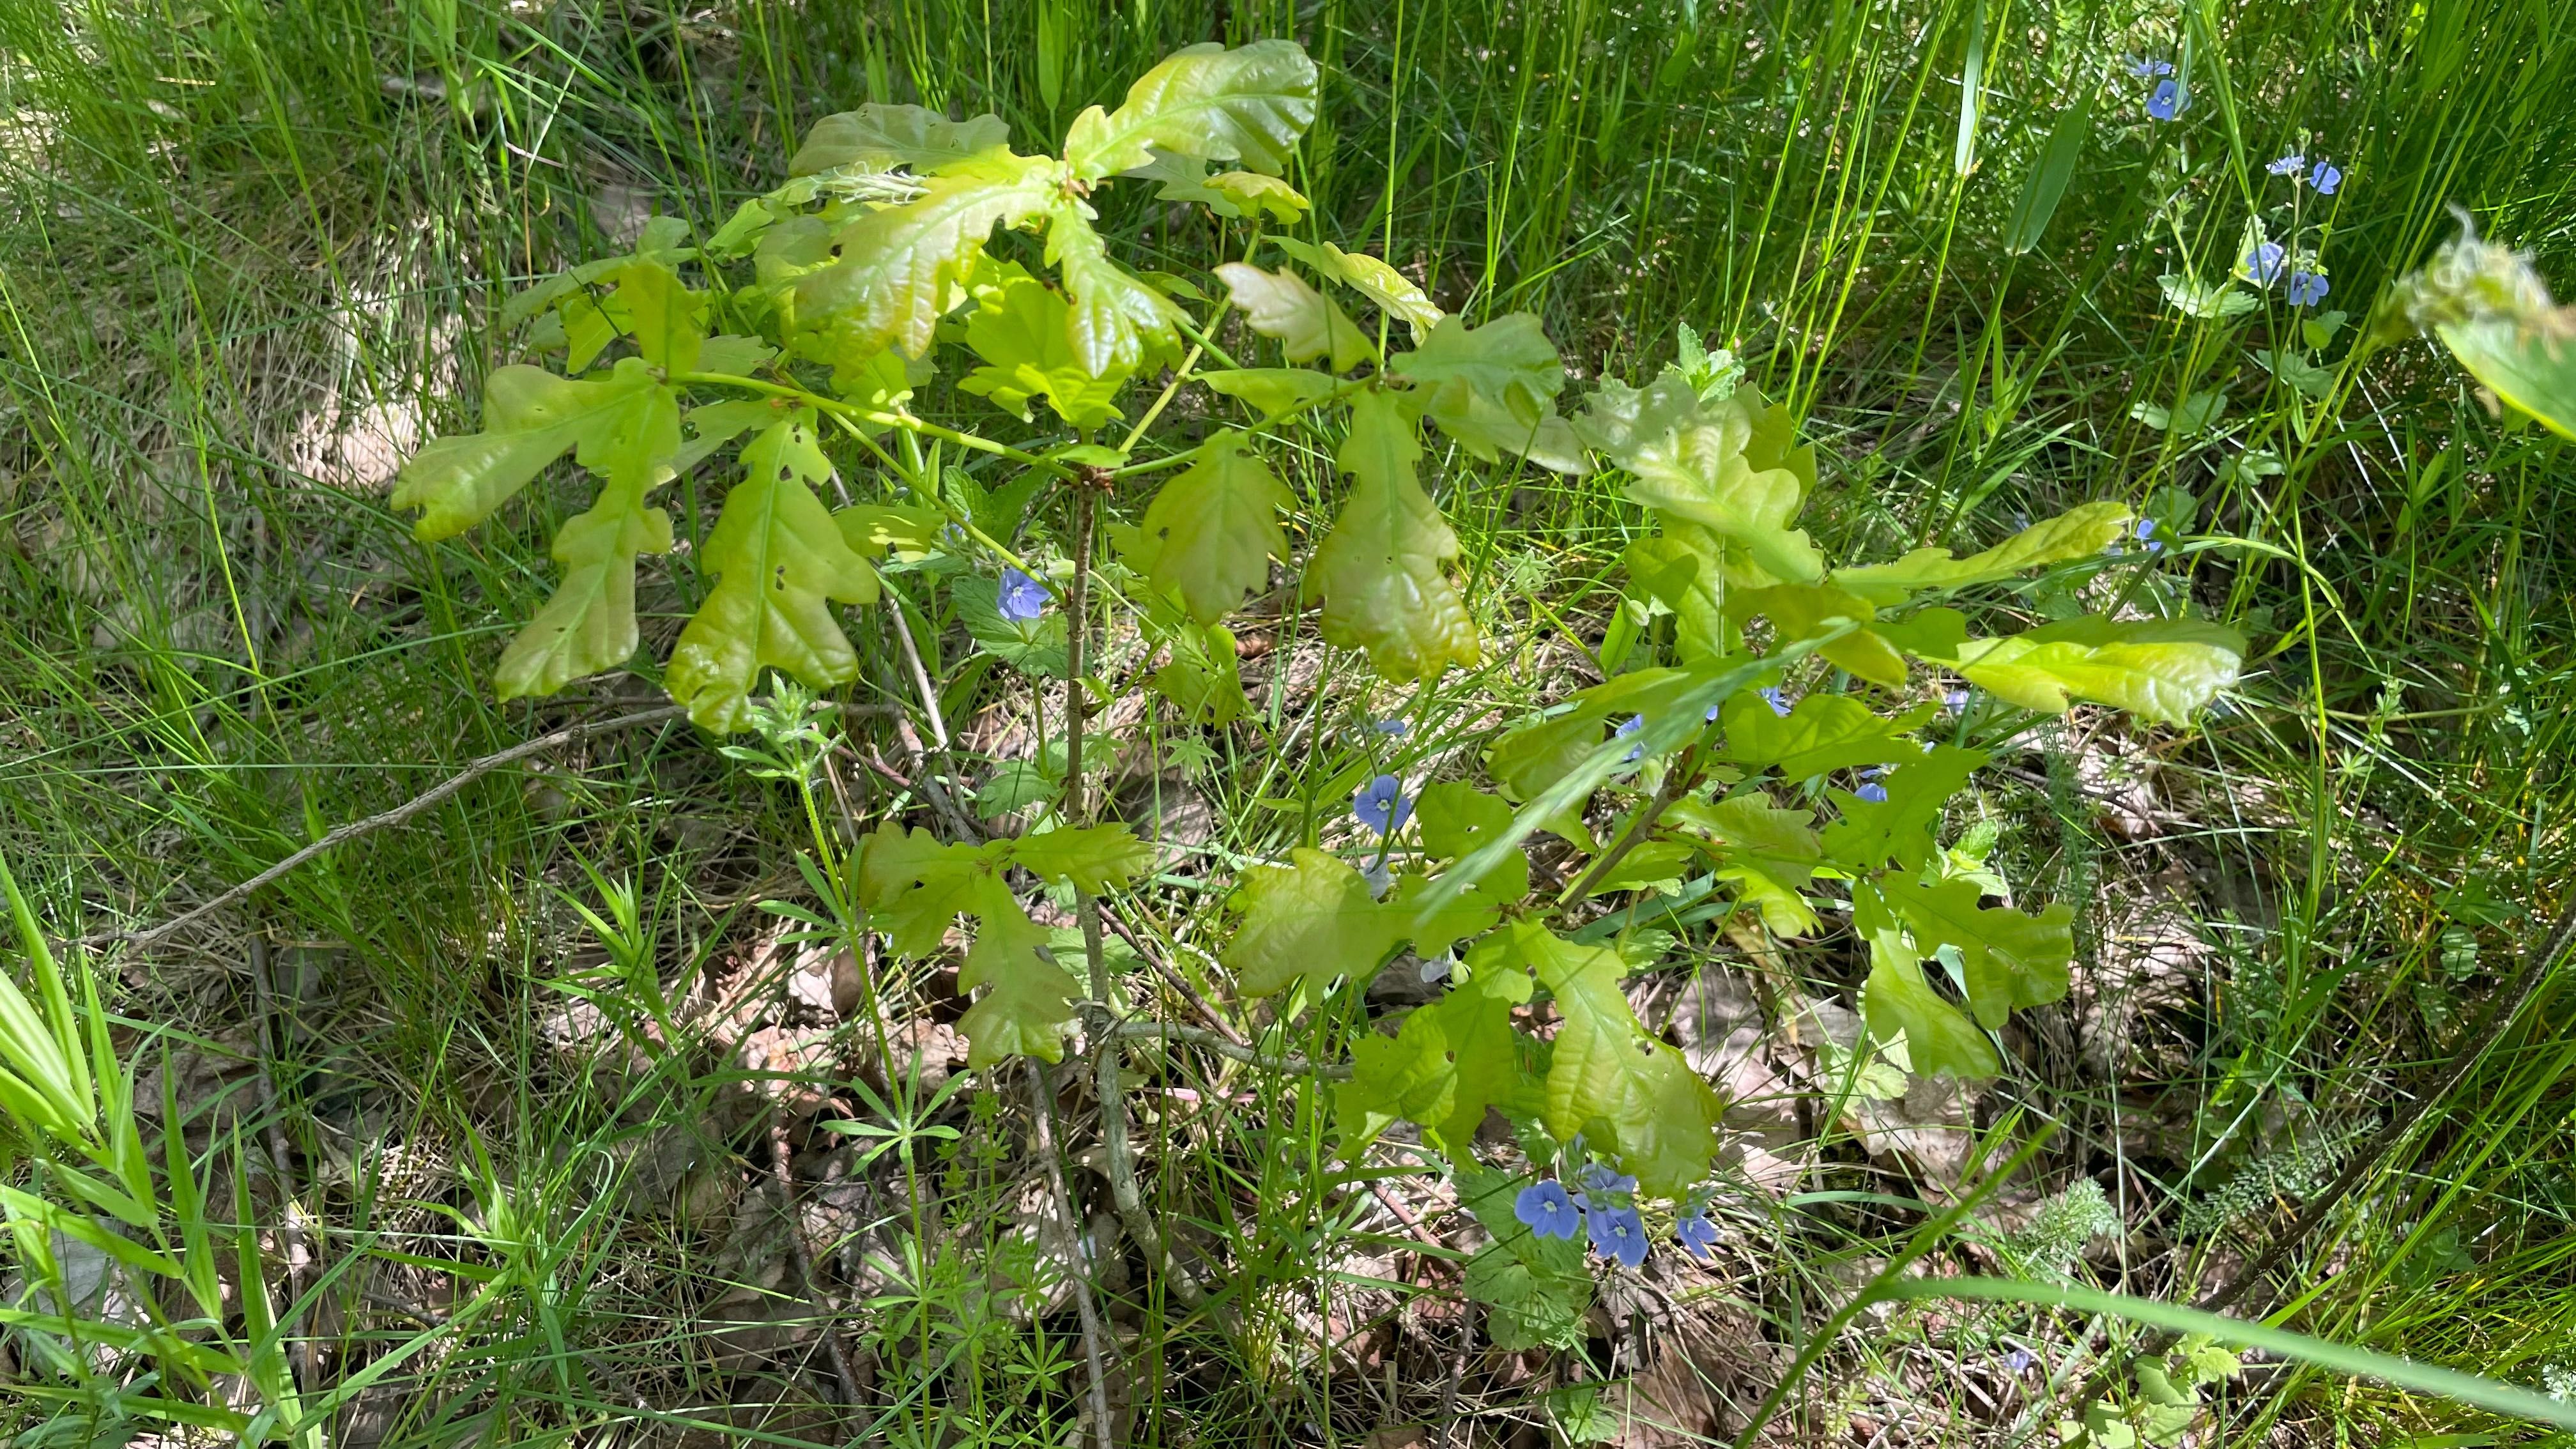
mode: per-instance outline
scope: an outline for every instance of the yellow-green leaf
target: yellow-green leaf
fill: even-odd
[[[1030,919],[997,876],[978,876],[969,888],[967,909],[977,915],[981,924],[959,972],[959,992],[984,991],[960,1018],[957,1029],[969,1040],[969,1066],[980,1070],[1022,1054],[1051,1062],[1061,1060],[1063,1038],[1075,1022],[1071,1003],[1081,994],[1077,982],[1046,950],[1050,933]]]
[[[1945,590],[2011,578],[2024,570],[2097,554],[2123,534],[2135,514],[2123,504],[2104,502],[2083,505],[2021,531],[2001,544],[1965,558],[1955,558],[1947,548],[1918,548],[1889,563],[1834,570],[1831,582],[1883,608],[1899,604],[1922,590]]]
[[[1685,798],[1667,810],[1671,823],[1705,837],[1716,860],[1715,879],[1736,885],[1739,900],[1756,908],[1773,934],[1791,938],[1812,932],[1820,922],[1801,894],[1822,862],[1822,849],[1809,811],[1776,808],[1761,794],[1707,803]]]
[[[1886,798],[1872,802],[1841,790],[1829,791],[1843,817],[1826,828],[1821,837],[1828,860],[1848,872],[1859,873],[1891,864],[1910,870],[1922,869],[1937,849],[1936,833],[1948,803],[1989,758],[1983,753],[1944,744],[1913,757],[1878,778]]]
[[[2236,680],[2245,648],[2242,635],[2226,626],[2190,619],[2115,620],[2083,616],[2004,638],[1966,641],[1957,652],[1955,666],[1963,677],[2009,702],[2049,713],[2064,713],[2072,696],[2107,704],[2159,722],[2181,725]]]
[[[1121,173],[1130,178],[1159,181],[1158,201],[1205,204],[1214,214],[1234,220],[1265,211],[1277,220],[1292,222],[1302,217],[1308,206],[1307,199],[1279,178],[1248,171],[1228,171],[1211,176],[1204,160],[1158,151],[1150,163]]]
[[[1417,799],[1415,816],[1425,852],[1435,858],[1459,859],[1498,836],[1509,826],[1514,812],[1507,802],[1464,781],[1445,781],[1426,787]],[[1514,854],[1478,884],[1499,900],[1516,901],[1528,892],[1530,863],[1525,855]]]
[[[1864,988],[1864,1007],[1870,1036],[1884,1045],[1902,1036],[1912,1071],[1921,1076],[1949,1075],[1977,1081],[1998,1075],[2001,1060],[1984,1033],[1930,984],[1921,966],[1922,954],[1906,936],[1901,923],[1876,892],[1865,887],[1855,892],[1854,926],[1871,950],[1872,966]]]
[[[986,397],[1025,420],[1030,416],[1030,402],[1039,398],[1076,430],[1093,430],[1122,415],[1114,401],[1131,374],[1114,368],[1105,376],[1095,374],[1074,351],[1069,323],[1072,308],[1062,296],[1021,270],[1012,267],[1013,276],[985,292],[964,326],[966,341],[983,363],[957,382],[960,390]]]
[[[1397,1036],[1366,1034],[1353,1046],[1353,1077],[1337,1089],[1341,1137],[1346,1157],[1373,1139],[1397,1117],[1419,1123],[1453,1157],[1467,1154],[1488,1107],[1507,1098],[1520,1074],[1520,1045],[1511,1026],[1511,1007],[1528,996],[1527,979],[1509,971],[1479,976],[1407,1016]]]
[[[602,381],[569,380],[528,365],[508,365],[492,373],[485,385],[484,432],[436,438],[403,466],[391,502],[396,509],[424,509],[414,532],[424,542],[450,537],[478,523],[528,483],[548,463],[572,448],[581,465],[605,473],[662,410],[674,405],[642,359],[629,358]]]
[[[552,556],[565,570],[555,592],[507,648],[496,668],[496,688],[501,699],[554,692],[574,679],[617,666],[631,657],[639,643],[634,604],[637,555],[668,552],[674,539],[668,514],[644,502],[647,492],[673,476],[671,461],[681,449],[677,397],[665,386],[640,390],[619,431],[586,443],[576,455],[604,476],[592,509],[564,524],[553,541]]]
[[[2006,907],[1982,907],[1980,886],[1967,879],[1948,879],[1927,887],[1904,876],[1892,874],[1860,889],[1875,892],[1912,934],[1918,952],[1927,957],[1946,944],[1959,952],[1971,1012],[1987,1030],[2000,1029],[2012,1009],[2055,1002],[2064,996],[2070,984],[2073,908],[2062,901],[2035,916]]]
[[[1150,354],[1176,350],[1179,309],[1151,285],[1108,258],[1105,243],[1073,203],[1063,203],[1052,211],[1047,234],[1046,260],[1057,267],[1071,302],[1066,327],[1075,357],[1096,377],[1132,371],[1142,366]]]
[[[2480,382],[2506,404],[2533,417],[2563,437],[2576,439],[2576,306],[2527,317],[2491,315],[2435,327],[2435,335]]]
[[[1066,136],[1064,156],[1080,176],[1095,179],[1148,164],[1155,150],[1211,161],[1240,161],[1252,170],[1275,175],[1285,170],[1297,140],[1315,116],[1317,74],[1312,62],[1294,41],[1272,38],[1231,50],[1211,41],[1173,53],[1133,83],[1117,112],[1091,107],[1078,116]]]
[[[1374,975],[1400,938],[1396,914],[1372,897],[1364,877],[1346,862],[1316,849],[1293,849],[1289,866],[1256,865],[1244,872],[1238,900],[1245,918],[1220,957],[1246,996],[1268,996],[1304,982],[1311,997],[1321,997],[1335,977],[1348,976],[1358,986]]]
[[[1454,317],[1438,318],[1419,348],[1391,359],[1390,369],[1431,390],[1455,382],[1527,425],[1546,414],[1564,383],[1564,370],[1556,352],[1533,313],[1512,313],[1477,329]]]
[[[1046,157],[1020,157],[998,149],[949,167],[925,182],[925,192],[914,201],[865,212],[833,236],[840,258],[795,280],[795,308],[800,325],[817,326],[836,320],[851,328],[851,347],[861,353],[892,344],[912,356],[922,356],[995,225],[1017,226],[1049,212],[1059,196],[1060,168]]]
[[[936,952],[958,915],[973,908],[972,889],[977,878],[991,874],[991,861],[974,845],[941,843],[926,830],[916,827],[909,832],[889,822],[865,839],[860,856],[859,897],[869,912],[869,925],[888,936],[890,945],[900,956],[919,957]]]
[[[1244,312],[1247,325],[1263,335],[1278,339],[1288,360],[1295,363],[1327,355],[1332,371],[1345,371],[1375,354],[1374,346],[1342,310],[1293,273],[1265,271],[1245,263],[1223,263],[1215,269],[1228,288],[1233,304]]]
[[[1268,583],[1268,558],[1288,556],[1288,540],[1277,520],[1278,511],[1294,507],[1295,498],[1258,456],[1246,450],[1246,435],[1230,429],[1207,441],[1196,464],[1165,484],[1149,506],[1140,525],[1134,566],[1149,575],[1157,587],[1177,591],[1193,619],[1212,625]]]
[[[1580,1133],[1606,1151],[1651,1194],[1677,1197],[1705,1176],[1715,1155],[1722,1104],[1675,1048],[1645,1033],[1619,984],[1627,965],[1615,948],[1569,942],[1525,921],[1498,932],[1474,959],[1480,974],[1498,959],[1524,965],[1553,994],[1561,1022],[1553,1041],[1545,1087],[1544,1124],[1560,1142]]]
[[[1854,697],[1819,693],[1806,695],[1784,716],[1759,694],[1740,695],[1727,701],[1721,712],[1727,739],[1718,757],[1742,766],[1749,773],[1777,767],[1785,779],[1800,781],[1834,770],[1919,760],[1922,748],[1912,736],[1934,714],[1930,706],[1920,706],[1895,717],[1882,717]]]
[[[730,491],[702,554],[703,565],[717,582],[674,646],[664,682],[673,699],[689,706],[693,720],[708,731],[729,732],[748,727],[748,697],[764,668],[778,668],[820,690],[856,677],[857,658],[831,608],[831,603],[873,603],[879,590],[875,572],[849,545],[813,487],[833,471],[817,442],[812,413],[803,411],[768,428],[742,449],[745,480]]]
[[[1575,425],[1575,432],[1634,476],[1626,491],[1632,499],[1723,536],[1775,582],[1811,582],[1823,574],[1823,558],[1804,531],[1791,527],[1814,481],[1813,449],[1794,448],[1791,421],[1747,385],[1720,401],[1705,401],[1680,369],[1669,367],[1645,390],[1605,381]]]
[[[1220,728],[1243,716],[1251,709],[1241,681],[1237,641],[1232,633],[1221,626],[1202,626],[1184,621],[1171,630],[1165,641],[1170,651],[1169,660],[1152,675],[1153,687],[1177,708],[1186,722]]]
[[[1331,395],[1340,384],[1332,375],[1308,369],[1288,368],[1263,368],[1202,372],[1197,378],[1216,392],[1244,401],[1269,418],[1313,405]]]
[[[862,171],[883,171],[903,167],[920,173],[964,161],[1008,144],[1008,126],[989,112],[960,122],[919,106],[867,103],[852,111],[833,114],[818,120],[788,165],[790,176],[805,176],[844,167]]]
[[[1087,893],[1099,894],[1126,884],[1151,869],[1156,855],[1151,845],[1138,839],[1125,824],[1107,824],[1085,827],[1065,827],[1008,841],[1007,859],[1045,880],[1066,882]]]
[[[1269,240],[1322,276],[1341,282],[1366,296],[1389,316],[1407,325],[1417,346],[1446,316],[1419,286],[1379,258],[1361,253],[1349,253],[1329,243],[1313,244],[1292,237],[1274,236]],[[1557,361],[1551,347],[1547,361]],[[1561,388],[1562,374],[1560,368],[1557,382]]]
[[[1328,644],[1366,649],[1379,673],[1390,680],[1429,680],[1455,664],[1472,667],[1481,654],[1476,626],[1442,566],[1461,552],[1458,540],[1415,477],[1420,448],[1416,428],[1388,394],[1369,390],[1354,399],[1349,433],[1336,456],[1337,466],[1355,480],[1338,521],[1309,561],[1304,595],[1324,600],[1321,631]]]

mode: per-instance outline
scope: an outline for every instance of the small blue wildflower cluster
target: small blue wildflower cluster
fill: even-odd
[[[2320,304],[2332,289],[2314,254],[2304,252],[2294,255],[2278,243],[2265,240],[2252,247],[2242,263],[2245,276],[2267,288],[2286,278],[2285,299],[2293,308],[2309,308]],[[2343,181],[2343,172],[2330,161],[2293,151],[2272,160],[2265,168],[2270,175],[2287,178],[2294,189],[2304,186],[2315,190],[2321,197],[2334,195]]]
[[[2134,78],[2156,81],[2146,101],[2146,110],[2153,119],[2162,122],[2172,122],[2188,105],[2188,95],[2175,75],[2172,62],[2157,58],[2131,56],[2126,58],[2128,71]]]
[[[1580,1229],[1588,1234],[1592,1249],[1630,1269],[1641,1267],[1649,1252],[1648,1235],[1639,1209],[1633,1203],[1636,1179],[1597,1163],[1587,1164],[1581,1175],[1581,1191],[1569,1191],[1560,1180],[1543,1180],[1521,1190],[1514,1202],[1515,1217],[1537,1237],[1572,1240]],[[1703,1208],[1687,1210],[1675,1227],[1675,1239],[1694,1258],[1707,1261],[1718,1239],[1718,1230]]]

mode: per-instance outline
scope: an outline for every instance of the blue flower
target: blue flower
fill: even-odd
[[[998,610],[1004,619],[1021,624],[1033,623],[1043,615],[1050,598],[1047,589],[1031,576],[1016,568],[1006,568],[996,598]]]
[[[2188,104],[2187,97],[2178,82],[2170,79],[2160,82],[2155,88],[2145,107],[2152,118],[2161,121],[2173,121]]]
[[[2252,248],[2247,254],[2243,263],[2245,273],[2260,284],[2267,286],[2280,279],[2286,264],[2287,256],[2283,247],[2277,243],[2265,241]]]
[[[2267,164],[2266,171],[2275,176],[2294,176],[2302,170],[2306,164],[2304,156],[2296,152],[2291,152]]]
[[[1514,1216],[1540,1238],[1571,1239],[1576,1236],[1582,1217],[1564,1186],[1555,1180],[1545,1180],[1523,1189],[1515,1196]]]
[[[1408,734],[1410,726],[1408,721],[1401,718],[1386,718],[1374,721],[1370,727],[1377,735],[1393,737],[1402,737]]]
[[[1719,720],[1721,707],[1717,705],[1712,705],[1707,710],[1704,718],[1706,723],[1715,723]]]
[[[2333,195],[2339,186],[2344,174],[2339,169],[2321,158],[2314,165],[2309,174],[2309,182],[2320,195]]]
[[[2035,1361],[2033,1356],[2027,1349],[2016,1347],[2005,1357],[2004,1363],[2008,1371],[2017,1374],[2027,1371]]]
[[[1971,700],[1971,691],[1965,688],[1947,690],[1943,698],[1943,707],[1950,712],[1964,712]]]
[[[1622,1174],[1599,1162],[1587,1163],[1581,1174],[1582,1186],[1587,1193],[1632,1193],[1638,1184],[1635,1176]]]
[[[2134,532],[2135,536],[2144,546],[2145,553],[2153,554],[2161,553],[2165,546],[2162,540],[2154,538],[2158,526],[2155,520],[2142,518],[2137,522]]]
[[[1857,799],[1874,804],[1883,804],[1889,800],[1889,792],[1885,786],[1875,781],[1860,783],[1854,793]]]
[[[2297,307],[2313,306],[2328,294],[2330,285],[2326,277],[2320,273],[2304,270],[2294,270],[2291,275],[2285,295],[2290,305]]]
[[[2174,67],[2169,61],[2149,57],[2127,56],[2125,60],[2130,74],[2135,78],[2148,79],[2172,74]]]
[[[1413,803],[1403,794],[1400,780],[1392,774],[1381,774],[1354,793],[1353,815],[1360,823],[1381,836],[1389,835],[1401,829],[1412,813]]]
[[[1758,693],[1770,706],[1776,716],[1785,717],[1791,713],[1792,707],[1779,686],[1761,688]]]
[[[1720,1236],[1718,1227],[1703,1213],[1682,1218],[1675,1228],[1675,1238],[1691,1256],[1704,1262],[1710,1260],[1712,1251]]]
[[[1613,737],[1624,738],[1634,736],[1641,730],[1644,722],[1642,715],[1632,715],[1615,729]],[[1642,744],[1632,747],[1624,757],[1624,761],[1632,763],[1638,761],[1642,755]]]
[[[1595,1250],[1631,1269],[1640,1268],[1648,1253],[1647,1234],[1638,1209],[1595,1207],[1585,1215],[1591,1243]]]

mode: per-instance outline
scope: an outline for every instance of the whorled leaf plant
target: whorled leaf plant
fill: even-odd
[[[1245,711],[1227,620],[1289,562],[1329,644],[1363,651],[1381,679],[1425,682],[1482,660],[1486,646],[1454,570],[1462,548],[1428,486],[1448,451],[1604,480],[1653,523],[1628,552],[1624,635],[1600,652],[1609,677],[1492,741],[1485,776],[1377,800],[1375,824],[1414,843],[1362,867],[1314,847],[1242,872],[1223,961],[1244,996],[1360,990],[1398,951],[1461,956],[1444,997],[1356,1047],[1339,1102],[1349,1151],[1408,1119],[1470,1172],[1470,1140],[1490,1109],[1521,1122],[1534,1152],[1597,1156],[1616,1193],[1688,1199],[1709,1179],[1723,1102],[1627,1002],[1636,944],[1596,930],[1601,903],[1678,881],[1785,938],[1818,931],[1821,910],[1845,910],[1872,963],[1862,992],[1870,1034],[1923,1073],[1992,1076],[2007,1015],[2066,992],[2073,909],[2004,906],[1940,838],[1945,808],[1988,754],[1924,737],[1938,706],[1905,703],[1937,675],[2000,703],[1989,739],[2084,700],[2180,726],[2237,676],[2242,639],[2199,617],[2079,614],[2019,632],[1985,633],[1963,602],[2052,570],[2083,577],[2150,557],[2105,558],[2135,521],[2120,503],[2090,503],[1965,558],[1928,546],[1883,562],[1842,564],[1799,524],[1818,477],[1794,423],[1683,329],[1682,360],[1636,386],[1609,380],[1567,409],[1567,372],[1535,316],[1456,317],[1382,259],[1263,230],[1306,214],[1284,174],[1316,107],[1314,66],[1288,41],[1182,50],[1139,79],[1116,110],[1085,110],[1055,156],[1018,154],[1002,122],[875,104],[818,123],[783,184],[694,246],[681,223],[657,220],[629,254],[588,263],[522,292],[503,315],[552,366],[511,364],[488,379],[482,432],[436,440],[406,467],[396,498],[434,541],[479,523],[565,452],[600,480],[595,502],[557,535],[558,589],[499,661],[503,695],[540,694],[634,658],[637,560],[674,547],[668,486],[731,449],[735,481],[698,560],[713,585],[672,648],[664,683],[708,730],[743,728],[764,670],[830,689],[859,670],[836,606],[874,604],[891,566],[946,584],[978,645],[1032,676],[1080,671],[1082,637],[1047,615],[1050,593],[1110,589],[1169,658],[1150,681],[1187,722],[1222,726]],[[1059,1056],[1090,984],[1065,969],[1014,892],[1012,866],[1090,896],[1129,887],[1153,860],[1125,827],[1085,822],[1076,743],[1013,784],[1009,809],[1062,789],[1051,830],[980,846],[887,827],[866,841],[852,873],[858,898],[899,955],[934,953],[962,915],[977,923],[962,975],[974,1061]],[[1229,255],[1197,282],[1122,265],[1094,224],[1093,196],[1123,178],[1230,224]],[[1322,433],[1348,489],[1299,561],[1270,439],[1292,420]],[[1120,562],[1053,574],[1010,551],[1032,493],[1053,483],[1076,500],[1078,562],[1101,498]],[[1478,1272],[1546,1335],[1579,1319],[1533,1299],[1564,1267],[1526,1243]],[[1140,454],[1174,394],[1198,383],[1242,412],[1196,444]],[[993,420],[970,430],[931,421],[911,405],[944,373]],[[1522,842],[1544,829],[1579,852],[1576,871],[1536,891]],[[1101,442],[1149,373],[1162,385],[1117,447]],[[1229,357],[1216,334],[1228,311],[1272,357]],[[841,477],[883,489],[830,507],[819,490]]]

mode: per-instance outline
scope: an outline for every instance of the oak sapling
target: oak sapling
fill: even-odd
[[[434,541],[479,524],[565,452],[600,480],[595,502],[557,535],[558,588],[498,663],[503,695],[543,694],[635,659],[638,561],[676,546],[669,485],[699,468],[735,475],[697,560],[711,587],[672,648],[664,683],[708,731],[748,728],[765,672],[831,691],[859,674],[843,611],[944,589],[978,647],[1031,690],[1058,676],[1090,717],[1111,685],[1086,677],[1085,639],[1105,608],[1126,611],[1167,663],[1134,676],[1184,729],[1250,728],[1229,620],[1287,564],[1325,642],[1362,653],[1381,680],[1426,683],[1485,660],[1488,643],[1456,573],[1463,548],[1430,487],[1456,454],[1617,490],[1650,524],[1625,555],[1627,610],[1645,623],[1611,677],[1489,741],[1481,783],[1383,772],[1353,796],[1360,860],[1306,846],[1240,872],[1221,959],[1241,996],[1358,993],[1402,949],[1454,965],[1447,990],[1390,1036],[1360,1034],[1336,1098],[1347,1153],[1407,1119],[1449,1157],[1498,1242],[1468,1279],[1531,1342],[1580,1332],[1581,1253],[1564,1187],[1492,1175],[1473,1150],[1489,1108],[1520,1125],[1527,1158],[1585,1188],[1590,1240],[1631,1267],[1656,1239],[1709,1253],[1719,1094],[1633,1012],[1621,981],[1646,962],[1582,927],[1608,903],[1679,879],[1784,938],[1847,909],[1872,961],[1862,994],[1872,1040],[1917,1074],[1994,1075],[2006,1016],[2066,992],[2073,910],[1994,905],[1941,838],[1946,808],[1989,757],[1975,747],[2084,700],[2180,726],[2237,677],[2243,640],[2204,618],[2080,616],[2017,632],[1980,632],[1999,612],[1959,607],[2034,576],[2167,567],[2188,547],[2109,553],[2139,522],[2122,503],[2088,503],[1965,557],[1927,546],[1881,562],[1840,562],[1799,523],[1818,482],[1816,456],[1731,354],[1680,328],[1680,360],[1635,384],[1607,378],[1581,398],[1536,316],[1457,317],[1381,258],[1269,229],[1306,220],[1307,201],[1283,178],[1316,111],[1316,70],[1294,43],[1184,49],[1072,124],[1058,154],[1019,154],[1003,122],[874,103],[819,122],[782,183],[701,242],[664,218],[628,252],[545,279],[504,309],[531,356],[487,380],[483,431],[435,440],[406,467],[395,499]],[[1155,853],[1124,825],[1089,820],[1078,730],[1061,771],[1008,798],[1037,817],[1028,835],[982,843],[884,824],[840,874],[896,956],[936,954],[962,916],[974,924],[960,976],[974,1065],[1058,1056],[1100,991],[1099,931],[1087,924],[1089,976],[1058,959],[1012,872],[1149,913]],[[1209,263],[1193,278],[1123,264],[1091,201],[1114,185],[1208,213]],[[1332,517],[1309,517],[1279,475],[1292,429],[1318,442],[1344,487]],[[1215,430],[1181,442],[1166,404],[1194,385],[1214,394]],[[1576,851],[1572,874],[1536,879],[1522,845],[1547,830]],[[1260,356],[1231,357],[1217,339],[1233,315]],[[1379,748],[1408,749],[1411,725],[1379,722]]]

